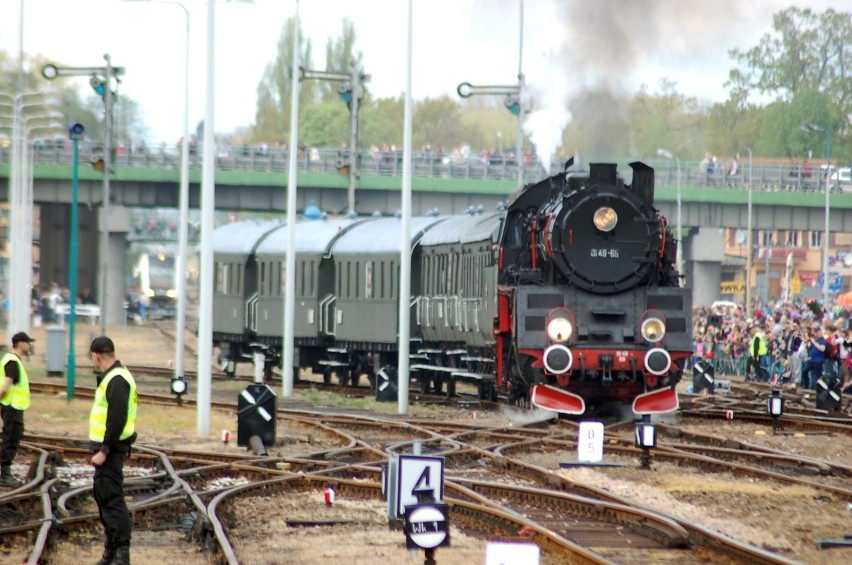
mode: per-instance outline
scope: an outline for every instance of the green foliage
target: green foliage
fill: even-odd
[[[343,18],[341,36],[334,41],[329,37],[326,46],[326,72],[350,74],[354,63],[361,65],[363,58],[362,52],[355,54],[354,47],[356,39],[356,35],[353,23],[347,18]],[[320,94],[321,102],[341,101],[337,89],[339,83],[332,81],[316,81]]]
[[[295,20],[291,17],[285,24],[278,42],[276,58],[268,64],[257,90],[257,108],[253,133],[253,141],[258,142],[280,143],[289,140],[290,135],[292,86],[291,70],[293,55],[293,39],[295,32]],[[316,81],[309,80],[300,82],[300,117],[304,108],[317,100],[317,88]],[[299,28],[300,64],[303,68],[312,69],[311,41],[304,38]]]
[[[803,154],[814,146],[813,139],[819,135],[799,131],[801,123],[812,123],[828,128],[841,153],[849,154],[852,149],[852,142],[850,138],[849,117],[852,113],[852,66],[849,61],[852,47],[852,14],[829,9],[822,13],[816,13],[811,10],[792,7],[775,14],[773,18],[773,31],[764,35],[757,46],[747,50],[733,49],[729,54],[744,67],[731,70],[728,85],[731,89],[731,100],[741,104],[747,94],[758,93],[776,99],[763,110],[760,139],[756,145],[763,151],[769,151],[768,156],[791,156]]]
[[[75,77],[59,78],[49,81],[41,76],[41,68],[49,62],[62,66],[61,62],[49,61],[41,56],[25,57],[25,69],[30,69],[23,74],[23,92],[34,92],[52,90],[53,94],[42,96],[43,101],[55,100],[55,104],[28,107],[24,112],[31,114],[57,111],[63,115],[56,120],[62,125],[53,131],[40,128],[32,133],[31,138],[68,138],[66,127],[72,121],[81,122],[86,128],[86,137],[101,143],[104,137],[104,103],[101,97],[94,94],[85,77]],[[148,131],[141,114],[138,102],[123,94],[119,89],[114,99],[113,114],[113,139],[115,145],[146,139]],[[12,93],[18,92],[18,68],[17,61],[4,52],[0,52],[0,92]],[[81,91],[87,93],[85,98],[81,96]]]
[[[363,147],[375,146],[380,147],[385,144],[401,146],[403,139],[403,130],[401,126],[404,121],[404,98],[401,96],[397,98],[382,98],[374,101],[366,100],[360,114],[361,120],[359,131],[359,144]]]
[[[303,111],[299,124],[299,142],[308,146],[333,147],[348,142],[350,129],[349,113],[345,105],[339,102],[330,102],[309,106]]]

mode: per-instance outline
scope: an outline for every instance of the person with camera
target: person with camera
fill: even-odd
[[[826,349],[828,344],[819,326],[809,328],[807,340],[808,354],[808,359],[803,368],[801,386],[814,390],[816,386],[817,381],[822,377],[826,361]]]
[[[784,352],[790,368],[790,382],[795,383],[799,383],[801,379],[802,367],[804,359],[799,353],[804,338],[797,320],[791,320],[788,325],[786,330],[783,335]]]

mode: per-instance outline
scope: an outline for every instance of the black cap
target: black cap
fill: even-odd
[[[12,343],[13,347],[20,342],[26,342],[31,343],[35,341],[34,339],[29,336],[24,332],[20,332],[15,334],[12,338]]]
[[[94,339],[91,344],[89,351],[96,353],[113,353],[115,350],[113,342],[111,339],[105,336],[101,336]]]

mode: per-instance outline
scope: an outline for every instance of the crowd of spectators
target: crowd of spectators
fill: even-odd
[[[701,360],[712,363],[717,375],[738,375],[750,380],[792,385],[815,390],[820,377],[841,379],[844,392],[852,392],[852,326],[849,321],[850,311],[831,303],[826,306],[814,299],[789,302],[759,304],[752,312],[746,312],[743,308],[726,304],[709,307],[696,307],[693,313],[693,364]]]

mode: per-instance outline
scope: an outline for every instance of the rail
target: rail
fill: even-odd
[[[679,179],[683,187],[747,190],[750,178],[754,191],[794,191],[811,192],[824,190],[826,181],[824,166],[810,166],[794,163],[754,163],[751,168],[742,162],[734,175],[729,168],[720,166],[707,170],[698,162],[682,161]],[[517,179],[517,163],[512,156],[460,156],[456,154],[417,150],[412,157],[412,175],[417,178],[460,179],[511,181]],[[289,151],[282,147],[237,149],[225,146],[217,149],[215,168],[220,171],[238,171],[254,173],[285,173],[289,171]],[[163,146],[155,148],[118,148],[113,161],[115,168],[136,168],[161,170],[180,170],[180,146]],[[364,150],[360,155],[360,174],[364,176],[397,177],[402,175],[402,152]],[[308,148],[299,152],[297,167],[299,173],[322,174],[336,174],[339,157],[337,148]],[[72,159],[70,143],[52,143],[33,147],[31,154],[35,165],[70,166]],[[677,185],[677,167],[669,160],[647,160],[657,173],[657,184]],[[834,169],[830,180],[832,191],[852,193],[852,183],[848,179],[848,169]],[[79,148],[80,162],[87,163],[102,157],[102,149],[96,144],[85,142]],[[538,159],[532,159],[524,165],[525,177],[528,181],[542,178],[546,172]],[[190,151],[189,168],[197,171],[202,168],[201,150]],[[0,165],[9,163],[11,158],[9,151],[0,149]],[[563,157],[555,156],[552,163],[562,164]],[[619,160],[620,165],[626,165],[627,160]]]

